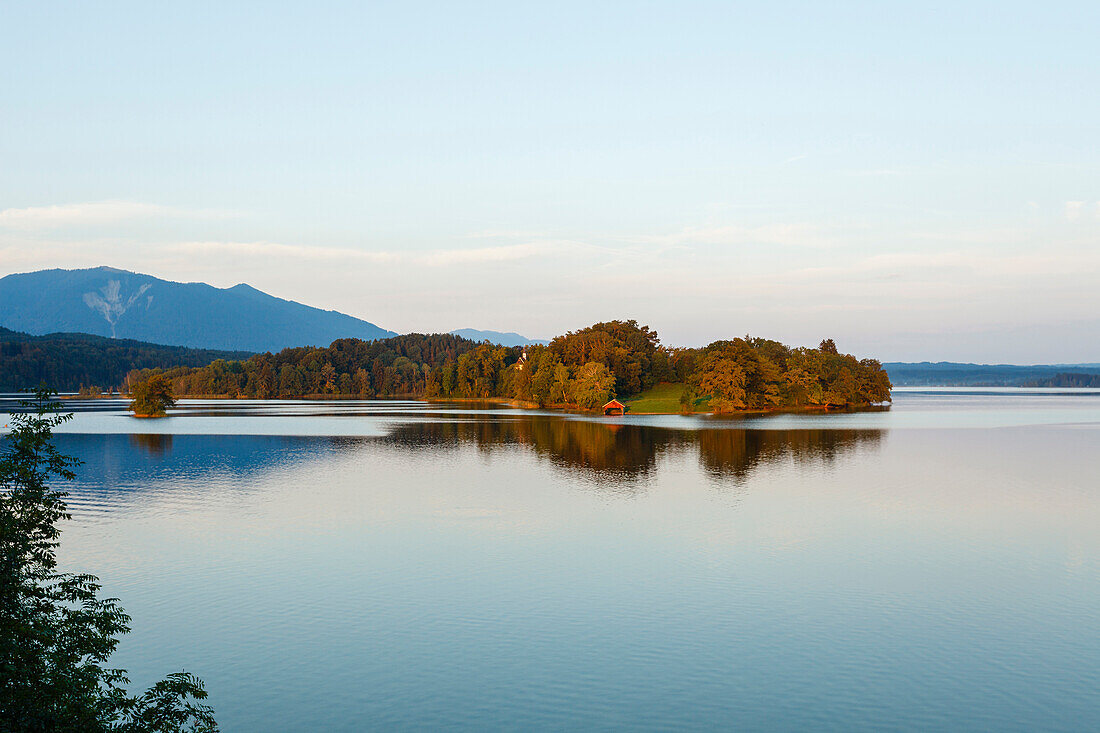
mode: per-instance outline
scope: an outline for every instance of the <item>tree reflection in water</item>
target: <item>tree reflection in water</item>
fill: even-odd
[[[830,463],[843,453],[858,446],[878,447],[883,430],[749,430],[733,428],[712,428],[684,430],[533,415],[516,417],[491,416],[485,419],[410,423],[397,428],[386,440],[408,448],[455,446],[470,442],[488,453],[501,446],[519,445],[528,447],[560,467],[585,473],[598,480],[632,482],[647,476],[655,470],[659,457],[670,449],[697,448],[701,465],[707,473],[717,478],[743,480],[757,467],[790,459],[801,462],[818,460]]]
[[[142,449],[147,453],[154,456],[162,456],[171,452],[173,435],[169,434],[130,434],[129,441],[131,446]]]
[[[602,483],[635,483],[655,472],[660,457],[670,451],[697,450],[701,467],[710,477],[743,481],[758,467],[788,460],[833,462],[838,456],[859,446],[877,448],[884,431],[843,429],[831,430],[769,430],[707,427],[695,430],[663,428],[637,424],[619,424],[546,415],[495,415],[488,413],[483,417],[421,421],[399,424],[382,442],[412,451],[473,445],[486,453],[507,446],[525,446],[558,467]],[[220,456],[218,465],[239,470],[267,467],[281,461],[314,457],[318,439],[306,437],[260,438],[253,436],[189,436],[185,444],[191,462],[200,462],[212,452]],[[173,452],[173,436],[168,434],[130,434],[129,446],[154,460],[167,458]],[[321,444],[339,452],[355,451],[380,439],[359,437],[320,438]]]
[[[884,431],[876,430],[774,430],[706,429],[693,434],[697,441],[701,465],[711,476],[743,480],[760,465],[777,463],[789,458],[801,463],[819,461],[830,464],[843,453],[862,445],[877,449]]]
[[[604,477],[633,480],[646,475],[655,468],[657,456],[669,447],[690,442],[690,437],[683,431],[669,431],[634,425],[613,425],[595,422],[545,416],[498,418],[472,421],[421,422],[403,425],[395,430],[387,439],[406,447],[459,445],[465,443],[474,443],[482,450],[489,451],[501,446],[520,445],[531,447],[540,455],[565,468],[586,470]]]
[[[316,457],[318,449],[342,453],[381,443],[411,451],[473,445],[487,453],[506,446],[524,446],[559,468],[604,485],[636,484],[656,471],[660,457],[670,451],[697,451],[700,467],[714,479],[742,481],[760,467],[786,461],[832,463],[839,455],[861,446],[877,448],[885,431],[863,429],[765,430],[707,426],[696,429],[663,428],[634,423],[614,423],[543,414],[503,415],[488,411],[482,415],[402,422],[384,438],[358,437],[329,437],[189,436],[178,445],[186,455],[173,456],[173,436],[168,434],[133,434],[128,436],[130,451],[159,463],[200,465],[216,454],[218,468],[245,471]],[[95,463],[118,452],[107,444],[100,451],[90,451],[87,459]],[[136,471],[133,455],[124,463]],[[171,470],[171,466],[160,466],[159,470]]]

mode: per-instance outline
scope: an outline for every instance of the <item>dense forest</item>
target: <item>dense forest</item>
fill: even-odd
[[[72,392],[83,388],[85,392],[96,392],[121,386],[132,369],[167,368],[180,365],[194,367],[207,365],[216,359],[246,359],[249,352],[233,352],[160,345],[137,341],[74,333],[34,336],[0,327],[0,391],[9,392],[26,389],[44,383],[61,392]]]
[[[656,332],[632,320],[601,323],[559,336],[546,345],[503,347],[444,334],[410,334],[369,342],[353,339],[339,339],[326,348],[305,347],[255,355],[245,360],[219,359],[202,368],[179,366],[162,372],[172,380],[175,395],[261,398],[319,396],[402,397],[479,399],[506,398],[540,405],[595,409],[613,397],[630,398],[662,382],[683,384],[683,409],[722,412],[822,406],[865,405],[889,400],[891,385],[879,362],[839,353],[831,340],[823,341],[819,348],[791,348],[771,340],[750,337],[716,342],[699,349],[662,347]],[[127,377],[131,385],[161,370],[137,370]]]
[[[1026,384],[1025,386],[1055,388],[1100,388],[1100,374],[1078,373],[1065,372],[1057,374],[1050,378],[1035,380]]]

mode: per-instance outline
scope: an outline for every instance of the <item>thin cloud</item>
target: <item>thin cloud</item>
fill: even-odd
[[[432,266],[444,266],[458,264],[497,262],[524,259],[544,254],[549,250],[543,243],[527,243],[521,244],[467,249],[441,250],[414,257],[415,261],[421,264]]]
[[[469,233],[461,236],[461,239],[540,239],[554,236],[546,231],[528,230],[502,229],[487,229]]]
[[[422,253],[364,250],[352,248],[322,247],[263,242],[203,241],[170,245],[166,248],[180,252],[211,254],[233,254],[256,257],[274,257],[337,263],[360,262],[380,264],[408,264],[433,267],[518,260],[543,255],[549,251],[543,243],[534,243],[467,249],[437,250]]]
[[[11,229],[30,230],[85,226],[101,226],[136,220],[163,217],[205,218],[225,216],[229,213],[210,210],[194,210],[140,202],[117,200],[5,209],[0,211],[0,227]]]
[[[629,240],[639,243],[672,246],[684,246],[697,244],[732,246],[770,245],[815,248],[827,248],[839,244],[840,240],[821,227],[803,223],[783,223],[749,227],[737,225],[705,226],[691,226],[669,234],[630,237]]]
[[[350,248],[316,247],[257,241],[251,242],[223,241],[195,241],[164,246],[166,250],[184,253],[219,254],[230,254],[268,258],[288,258],[330,262],[348,262],[352,261],[380,263],[399,262],[404,258],[399,254],[387,252],[359,250]]]
[[[842,243],[841,239],[826,227],[797,222],[755,226],[727,225],[689,226],[673,232],[658,234],[637,234],[593,232],[574,238],[563,238],[552,233],[523,230],[484,230],[465,235],[464,239],[500,240],[505,239],[522,240],[513,246],[535,247],[550,251],[566,249],[616,257],[627,257],[633,260],[644,259],[670,251],[683,251],[695,245],[733,246],[776,245],[816,249],[831,247]]]
[[[847,174],[856,177],[888,177],[905,175],[903,171],[895,169],[883,168],[881,169],[869,169],[848,171]]]

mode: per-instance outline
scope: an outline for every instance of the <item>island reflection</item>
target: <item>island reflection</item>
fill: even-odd
[[[636,481],[650,475],[656,468],[660,456],[672,450],[697,449],[701,466],[708,475],[717,478],[743,480],[758,467],[790,459],[799,462],[819,461],[829,464],[842,454],[861,445],[877,449],[885,431],[867,429],[813,430],[768,430],[732,428],[674,429],[632,424],[620,424],[533,415],[526,417],[457,421],[436,421],[409,423],[396,428],[385,440],[409,450],[455,447],[471,443],[487,453],[504,446],[524,446],[558,466],[603,481]]]
[[[157,434],[130,434],[129,441],[131,446],[142,449],[149,454],[155,456],[162,456],[171,452],[172,448],[173,438],[172,434]]]
[[[663,456],[696,455],[701,470],[713,480],[740,485],[755,472],[787,462],[829,464],[857,448],[878,449],[886,431],[865,429],[809,430],[768,430],[713,427],[675,429],[636,424],[621,424],[544,415],[487,415],[401,422],[384,437],[145,434],[59,434],[59,449],[83,460],[76,482],[68,487],[75,507],[101,507],[128,501],[140,495],[202,493],[208,491],[251,492],[257,483],[249,477],[363,453],[369,463],[372,453],[395,451],[407,452],[411,461],[431,461],[437,452],[473,449],[489,454],[516,450],[530,452],[556,469],[593,487],[638,490],[657,473]]]

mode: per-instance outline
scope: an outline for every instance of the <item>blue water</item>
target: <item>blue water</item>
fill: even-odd
[[[64,565],[96,573],[135,619],[115,659],[141,685],[183,667],[205,679],[225,731],[302,731],[386,728],[656,730],[680,729],[1097,730],[1100,721],[1100,393],[1079,391],[927,390],[898,392],[889,411],[741,419],[637,417],[609,420],[525,411],[385,402],[190,402],[166,421],[137,421],[106,400],[87,404],[57,442],[86,461],[70,491],[75,519],[64,528]]]

